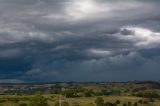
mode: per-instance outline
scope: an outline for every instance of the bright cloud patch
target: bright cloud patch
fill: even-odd
[[[105,50],[91,49],[87,51],[89,56],[90,55],[91,55],[95,57],[103,57],[110,56],[114,53],[111,51]]]
[[[135,46],[139,47],[150,48],[157,46],[160,44],[160,33],[158,32],[154,32],[148,29],[136,27],[125,27],[121,28],[119,33],[118,33],[114,35],[123,40],[129,41],[132,41],[135,45]]]
[[[75,19],[81,19],[89,17],[90,15],[94,15],[100,12],[106,12],[110,11],[110,10],[109,6],[105,6],[101,4],[101,5],[96,3],[95,0],[82,0],[76,1],[78,0],[73,0],[66,9],[68,15]]]

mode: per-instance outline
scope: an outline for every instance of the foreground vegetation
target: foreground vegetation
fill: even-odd
[[[0,106],[61,106],[74,106],[160,106],[160,83],[158,82],[128,82],[126,83],[69,83],[47,84],[38,84],[28,85],[24,84],[18,85],[1,85],[0,88],[1,95],[0,96]]]

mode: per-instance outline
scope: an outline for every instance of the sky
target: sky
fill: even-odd
[[[100,81],[132,81],[136,80],[143,81],[149,80],[156,81],[160,81],[160,5],[160,0],[0,0],[0,83],[42,82],[65,82],[70,81],[77,82]]]

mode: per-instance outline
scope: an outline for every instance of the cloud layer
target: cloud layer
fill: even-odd
[[[160,60],[160,20],[159,6],[160,2],[157,0],[148,1],[140,0],[85,0],[26,0],[1,0],[0,3],[0,76],[1,82],[34,82],[41,81],[39,82],[56,81],[117,81],[140,80],[159,80],[160,70],[159,72],[160,66],[159,67]]]

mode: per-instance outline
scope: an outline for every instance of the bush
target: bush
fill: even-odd
[[[1,99],[3,100],[1,100],[0,98],[0,103],[6,102],[6,100]]]
[[[48,100],[41,95],[39,94],[37,95],[35,95],[30,101],[29,106],[48,106],[47,101]]]
[[[120,100],[118,100],[117,99],[116,104],[120,104]]]
[[[69,106],[69,103],[65,101],[63,101],[62,103],[61,101],[61,106]],[[60,103],[58,100],[55,104],[55,106],[59,106],[59,102]]]
[[[128,102],[128,106],[131,106],[131,102]]]
[[[65,101],[61,103],[63,104],[60,106],[69,106],[69,103]]]
[[[55,104],[55,106],[60,106],[59,103],[59,101],[56,101]]]
[[[117,104],[113,103],[112,102],[111,106],[117,106]]]
[[[20,100],[16,98],[14,101],[16,103],[20,102],[18,101]]]
[[[154,102],[156,101],[152,98],[150,98],[149,100],[150,102]]]
[[[138,103],[136,102],[132,105],[134,106],[138,106]]]
[[[148,91],[144,92],[144,97],[149,98],[159,98],[160,96],[158,92],[156,91]]]
[[[127,106],[126,102],[125,104],[124,102],[123,106]]]
[[[91,97],[94,92],[91,90],[85,90],[84,92],[84,96],[87,97]]]
[[[138,103],[142,104],[142,100],[139,100]]]
[[[106,106],[117,106],[117,104],[109,102],[107,102],[103,105]]]
[[[158,92],[156,91],[146,91],[142,92],[139,92],[135,95],[139,97],[152,98],[160,98],[160,96]]]
[[[102,89],[100,93],[102,95],[110,95],[110,91],[106,90],[107,89]]]
[[[72,106],[80,106],[78,102],[74,102],[73,101]]]
[[[63,96],[64,95],[68,98],[70,98],[77,97],[77,93],[73,90],[69,89],[71,90],[67,90],[63,92]]]
[[[105,106],[111,106],[113,104],[109,102],[107,102],[106,101]]]
[[[27,104],[26,103],[22,103],[17,106],[27,106]]]
[[[95,101],[96,105],[99,106],[103,106],[104,105],[104,101],[102,97],[98,97]]]
[[[143,101],[144,104],[148,104],[149,102],[145,100],[146,101]]]

